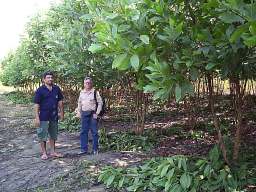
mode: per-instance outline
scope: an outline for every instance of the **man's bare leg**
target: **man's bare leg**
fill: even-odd
[[[51,150],[51,154],[49,154],[53,157],[62,157],[64,156],[60,153],[57,153],[56,150],[55,144],[55,140],[51,139],[49,139]]]
[[[42,141],[44,142],[40,142],[40,143],[42,154],[41,158],[44,160],[48,159],[47,153],[46,150],[46,141]]]

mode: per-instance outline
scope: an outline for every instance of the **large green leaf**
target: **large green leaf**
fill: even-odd
[[[115,68],[119,69],[120,70],[125,70],[129,68],[129,58],[128,54],[124,53],[124,54],[117,55],[114,60],[112,64],[112,67]]]
[[[107,186],[110,186],[114,180],[115,179],[115,175],[111,175],[108,179],[106,183]]]
[[[249,28],[249,32],[250,31],[252,35],[256,35],[256,21],[252,22]]]
[[[218,17],[224,22],[227,23],[232,23],[237,22],[242,23],[244,22],[243,18],[242,18],[239,16],[231,12],[226,12],[222,14]]]
[[[177,25],[176,30],[178,33],[179,35],[182,31],[183,27],[183,22],[181,22]]]
[[[170,40],[168,36],[159,34],[156,36],[161,40],[166,41],[164,42],[169,42]]]
[[[219,1],[217,0],[208,0],[207,3],[204,3],[203,7],[207,9],[217,8],[219,5]]]
[[[214,163],[216,163],[219,159],[219,155],[220,157],[219,151],[216,145],[210,152],[209,155],[210,160]]]
[[[197,81],[195,80],[199,77],[199,73],[197,69],[193,68],[191,68],[190,72],[190,76],[192,81]]]
[[[207,177],[210,175],[211,171],[212,170],[210,165],[207,165],[204,170],[204,176]]]
[[[177,84],[175,88],[175,97],[177,102],[181,100],[182,96],[182,90],[179,84]]]
[[[167,192],[168,190],[169,192],[169,188],[170,188],[172,184],[173,183],[168,180],[165,184],[165,189],[163,190]]]
[[[216,65],[215,63],[208,63],[205,68],[206,70],[210,70],[214,68]]]
[[[123,187],[124,182],[125,178],[126,177],[121,177],[123,178],[119,180],[118,188],[119,186],[119,188]]]
[[[135,69],[133,70],[138,71],[140,64],[139,56],[136,54],[135,54],[130,58],[131,66]]]
[[[90,45],[90,47],[88,49],[90,52],[95,53],[102,50],[104,47],[100,44],[94,44]]]
[[[169,180],[170,179],[173,177],[175,170],[175,168],[173,168],[169,171],[168,172],[167,176]],[[170,166],[172,166],[171,163]]]
[[[118,29],[117,26],[118,25],[113,25],[112,28],[112,36],[115,38],[117,34]]]
[[[148,35],[140,35],[140,39],[143,43],[148,44],[149,44],[149,39]]]
[[[246,25],[242,25],[236,29],[234,33],[232,34],[230,38],[230,42],[233,43],[237,41],[241,36],[242,34],[248,30],[248,24],[244,24]]]
[[[180,183],[183,189],[188,189],[190,187],[191,183],[192,180],[190,175],[186,173],[185,173],[181,176],[180,181]]]
[[[183,94],[188,93],[189,95],[193,95],[194,93],[194,88],[191,82],[187,81],[183,83],[182,86],[182,92]]]
[[[123,24],[123,25],[118,26],[118,32],[124,32],[128,31],[131,27],[132,26],[128,25]]]
[[[169,167],[170,167],[169,163],[168,165],[164,166],[161,172],[160,176],[163,177],[165,176],[167,172]]]
[[[171,186],[169,192],[183,192],[182,186],[178,184],[175,184]]]
[[[144,89],[144,93],[150,93],[154,92],[158,90],[158,87],[154,85],[150,84],[148,85],[147,85],[142,89]]]
[[[93,18],[94,17],[90,14],[85,14],[81,16],[80,15],[80,19],[84,21],[87,21]]]
[[[248,47],[252,47],[256,46],[256,35],[253,36],[245,39],[244,42]]]
[[[154,92],[153,100],[154,98],[154,100],[161,99],[163,100],[168,98],[168,94],[167,90],[162,88],[160,90],[158,87],[158,90]]]

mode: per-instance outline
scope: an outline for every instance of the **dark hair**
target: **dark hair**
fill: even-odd
[[[49,75],[53,76],[53,72],[49,71],[45,72],[43,75],[43,79],[45,79],[47,75]]]
[[[92,78],[87,76],[87,77],[84,78],[84,80],[88,80],[92,81]]]

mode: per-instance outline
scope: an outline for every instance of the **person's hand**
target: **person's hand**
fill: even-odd
[[[81,118],[81,116],[80,112],[77,112],[75,116],[75,117],[80,118]]]
[[[38,127],[40,126],[40,119],[39,118],[35,118],[35,126]]]
[[[95,112],[93,115],[94,120],[95,119],[99,118],[98,117],[98,116]]]
[[[75,117],[80,118],[81,118],[81,113],[80,112],[76,107],[75,111],[75,115],[76,113]]]
[[[64,119],[64,113],[60,113],[59,115],[60,121],[63,121]]]

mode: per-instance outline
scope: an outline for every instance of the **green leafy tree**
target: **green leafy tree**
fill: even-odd
[[[137,80],[138,88],[143,88],[144,92],[150,92],[154,93],[154,99],[165,99],[170,96],[175,95],[177,102],[189,95],[193,95],[193,90],[192,82],[201,77],[206,77],[208,81],[209,97],[209,101],[215,126],[218,132],[219,140],[225,160],[229,163],[226,154],[226,150],[223,141],[217,116],[216,117],[214,106],[213,77],[217,76],[223,79],[228,79],[235,84],[235,95],[234,100],[236,113],[235,118],[237,123],[233,159],[237,161],[240,142],[240,135],[242,118],[243,88],[240,83],[255,78],[255,37],[255,1],[231,0],[224,1],[212,0],[204,1],[200,0],[184,1],[176,0],[172,1],[162,0],[157,1],[143,0],[139,1],[125,0],[102,1],[88,0],[88,6],[90,10],[90,15],[86,18],[92,18],[95,23],[94,28],[95,38],[95,42],[90,46],[89,50],[94,53],[101,53],[114,57],[112,67],[119,70],[128,71],[135,74]]]
[[[76,86],[81,87],[83,83],[83,78],[88,75],[93,76],[96,86],[99,88],[103,88],[112,85],[118,77],[118,76],[111,66],[111,59],[98,55],[93,55],[87,50],[92,41],[91,30],[92,23],[84,19],[84,18],[88,11],[86,4],[81,1],[75,1],[67,0],[57,6],[53,7],[45,14],[38,15],[35,17],[27,24],[26,33],[19,47],[12,55],[7,57],[3,63],[5,63],[2,78],[3,82],[6,84],[17,87],[31,88],[32,91],[33,89],[40,84],[43,72],[50,70],[55,71],[57,75],[57,81],[65,89],[72,89]]]

